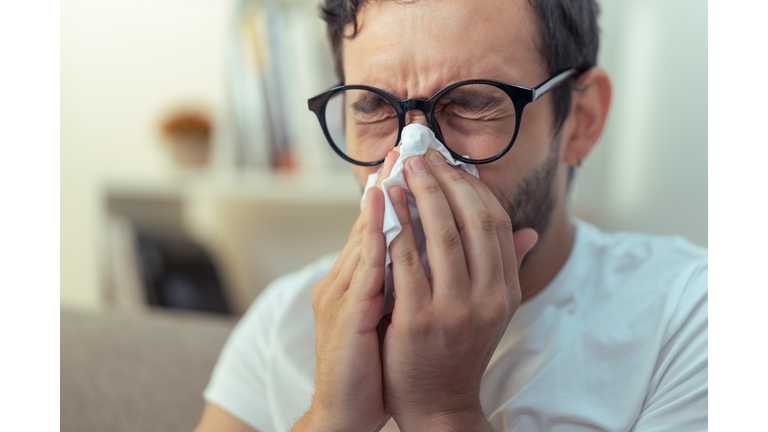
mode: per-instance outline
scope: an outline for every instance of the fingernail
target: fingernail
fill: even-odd
[[[446,163],[444,158],[440,153],[436,151],[432,151],[429,157],[430,163],[434,165],[438,165],[445,164]]]
[[[403,196],[402,198],[403,191],[399,189],[394,189],[394,188],[389,190],[389,194],[391,202],[393,206],[397,206],[403,203]]]
[[[413,171],[419,173],[426,172],[427,169],[425,164],[422,158],[418,156],[415,156],[410,159],[410,166]]]

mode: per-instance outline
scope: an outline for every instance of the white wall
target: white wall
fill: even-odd
[[[651,233],[681,235],[703,246],[707,244],[707,3],[701,0],[646,0],[639,2],[616,0],[602,0],[600,65],[607,70],[614,83],[614,99],[604,135],[596,149],[580,170],[574,192],[574,212],[609,230],[632,230]]]
[[[222,115],[224,106],[222,41],[225,36],[224,26],[227,2],[218,0],[61,0],[61,301],[63,305],[94,308],[99,306],[99,258],[100,191],[107,177],[148,178],[167,176],[173,169],[156,132],[160,114],[178,104],[191,102],[208,108],[216,115]]]

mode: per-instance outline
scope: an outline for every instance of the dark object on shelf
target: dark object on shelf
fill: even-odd
[[[224,295],[225,289],[210,254],[202,246],[187,239],[176,237],[163,237],[140,231],[136,235],[137,248],[142,270],[147,302],[151,305],[180,309],[203,311],[224,314],[231,314]]]

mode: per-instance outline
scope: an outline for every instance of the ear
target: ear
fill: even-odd
[[[582,73],[573,87],[571,109],[568,121],[571,125],[563,130],[568,132],[565,138],[565,161],[568,165],[577,166],[586,158],[601,135],[605,124],[611,100],[612,86],[609,78],[605,71],[596,67],[593,67]]]

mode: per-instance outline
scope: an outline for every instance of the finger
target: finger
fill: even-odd
[[[425,157],[430,165],[430,169],[445,195],[451,208],[464,248],[470,280],[474,286],[491,287],[504,282],[503,262],[496,231],[496,221],[473,187],[469,184],[460,171],[447,164],[444,157],[437,150],[430,150]]]
[[[383,192],[377,188],[370,188],[367,192],[365,221],[363,229],[359,263],[353,274],[348,292],[360,299],[370,299],[381,295],[381,290],[384,280],[384,273],[386,248],[385,239],[382,231],[383,227],[384,201]]]
[[[393,186],[388,191],[391,202],[402,228],[400,232],[390,244],[390,254],[392,261],[393,282],[396,288],[396,310],[403,310],[408,313],[412,313],[431,301],[432,294],[415,237],[408,207],[405,191],[401,187]]]
[[[347,275],[346,281],[348,282],[354,268],[356,268],[359,257],[359,249],[362,242],[362,234],[364,223],[365,212],[363,210],[354,224],[347,242],[337,258],[328,274],[335,279],[339,277],[343,273]],[[343,272],[346,267],[347,272]]]
[[[538,240],[538,234],[531,228],[523,228],[514,232],[513,236],[518,272],[522,265],[523,260],[530,250],[534,247]]]
[[[358,243],[351,246],[349,252],[346,257],[336,278],[339,286],[346,290],[349,286],[356,270],[359,265],[361,255],[362,237],[360,237]]]
[[[379,176],[375,185],[377,187],[381,189],[381,182],[385,179],[389,177],[394,166],[399,157],[399,151],[390,151],[385,160],[382,171]]]
[[[429,170],[423,158],[419,156],[413,156],[406,161],[405,177],[408,185],[415,199],[426,238],[426,244],[433,283],[433,298],[445,295],[450,296],[460,295],[462,291],[464,296],[469,295],[469,277],[467,271],[467,266],[462,243],[450,206],[440,186]]]
[[[518,246],[515,242],[514,233],[514,228],[511,222],[510,215],[484,183],[478,178],[464,171],[463,175],[465,179],[475,190],[480,198],[492,214],[496,223],[497,236],[504,266],[504,273],[508,286],[514,286],[518,278],[518,271],[521,262],[526,253],[532,248],[538,238],[537,232],[530,228],[524,228],[522,231],[521,243],[518,250]]]
[[[360,246],[362,238],[364,219],[364,212],[361,213],[352,229],[347,243],[329,272],[335,277],[339,275],[344,265],[353,249]],[[387,156],[384,161],[382,170],[375,185],[376,187],[381,188],[381,181],[389,176],[396,160],[397,160],[400,152],[392,151]],[[356,261],[351,267],[352,269],[356,268]],[[359,253],[357,257],[359,260]],[[353,255],[351,258],[355,258]]]

